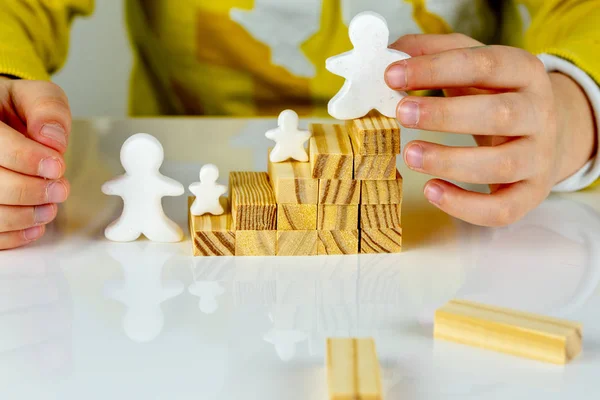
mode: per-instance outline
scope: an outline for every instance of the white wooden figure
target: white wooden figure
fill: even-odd
[[[220,197],[226,193],[227,187],[216,182],[219,177],[219,169],[213,164],[206,164],[201,169],[199,174],[200,182],[193,183],[189,186],[189,190],[196,196],[195,200],[190,208],[191,214],[197,216],[203,215],[209,213],[215,215],[222,215],[224,211],[220,203]]]
[[[265,135],[267,138],[276,142],[276,144],[270,154],[270,161],[276,163],[285,161],[291,159],[302,162],[308,162],[308,155],[305,149],[304,144],[308,141],[311,136],[310,132],[298,129],[299,122],[299,118],[296,112],[292,110],[285,110],[278,116],[278,127],[267,131]]]
[[[405,92],[396,91],[388,87],[384,77],[387,67],[393,63],[410,57],[408,54],[388,48],[389,30],[385,19],[377,13],[366,11],[355,16],[349,24],[349,36],[354,49],[345,53],[331,57],[326,60],[326,69],[335,74],[344,77],[346,81],[340,90],[330,101],[328,105],[328,112],[332,117],[342,120],[349,120],[363,117],[374,108],[387,117],[395,117],[398,102],[405,96]]]
[[[122,242],[134,241],[142,234],[152,241],[161,242],[179,242],[183,237],[183,231],[177,224],[165,215],[162,205],[162,196],[181,196],[185,191],[182,184],[161,174],[159,170],[164,160],[164,152],[161,143],[153,136],[143,133],[138,133],[128,138],[122,146],[120,156],[121,161],[126,173],[105,183],[102,187],[102,192],[108,195],[120,196],[123,200],[123,210],[121,216],[107,227],[105,231],[106,238],[113,241]]]

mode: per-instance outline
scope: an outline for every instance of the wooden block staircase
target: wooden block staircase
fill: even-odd
[[[309,162],[286,161],[279,163],[268,162],[268,172],[231,172],[229,182],[229,200],[223,199],[225,214],[220,216],[189,216],[194,256],[301,256],[382,253],[398,253],[402,248],[401,206],[402,202],[402,178],[396,167],[396,159],[400,151],[400,128],[395,120],[373,112],[364,117],[341,124],[313,124],[309,127],[312,134],[309,143]]]

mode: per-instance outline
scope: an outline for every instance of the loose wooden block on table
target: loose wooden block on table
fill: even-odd
[[[358,229],[358,205],[318,205],[317,230],[354,230]]]
[[[329,400],[380,400],[382,396],[380,369],[374,339],[337,338],[329,338],[327,342],[326,360]]]
[[[355,205],[360,203],[360,191],[361,186],[359,181],[353,180],[337,180],[321,179],[319,182],[319,189],[318,204],[337,205]]]
[[[305,230],[303,231],[280,231],[277,233],[278,243],[277,256],[317,256],[317,230]]]
[[[396,170],[396,177],[392,180],[364,180],[360,181],[361,187],[361,204],[401,204],[403,196],[403,179],[398,170]]]
[[[227,198],[221,196],[220,201],[221,205],[225,211],[224,214],[218,216],[210,215],[195,216],[191,214],[189,210],[195,198],[190,196],[188,199],[188,220],[194,256],[233,256],[235,253],[235,233],[231,228],[231,213]]]
[[[353,152],[358,155],[395,154],[400,154],[400,128],[398,122],[393,118],[389,118],[376,111],[373,111],[366,116],[362,118],[347,121],[346,125],[351,139],[357,144]]]
[[[277,249],[277,230],[236,230],[235,255],[238,256],[275,256]]]
[[[578,355],[582,349],[582,325],[574,322],[491,306],[485,305],[463,300],[453,300],[435,312],[434,333],[435,338],[506,353],[527,358],[558,364],[565,364]]]
[[[309,144],[309,156],[311,169],[313,178],[326,179],[351,180],[353,176],[353,155],[352,146],[345,126],[334,124],[313,124],[309,127],[312,134]]]
[[[277,230],[315,230],[317,223],[317,204],[279,204],[277,211]]]
[[[293,161],[289,161],[278,163],[274,163],[268,160],[268,172],[277,203],[292,204],[317,204],[319,181],[313,178],[310,163],[306,162],[305,163]]]
[[[361,229],[360,234],[360,254],[377,254],[400,253],[402,249],[402,228],[369,228],[367,229]]]
[[[320,230],[318,233],[318,246],[317,251],[318,255],[335,255],[358,254],[359,242],[359,234],[358,230]]]
[[[269,180],[267,173],[263,172],[231,172],[229,185],[230,187],[230,196],[232,219],[232,230],[276,230],[276,211],[277,205],[274,193]]]
[[[401,228],[401,204],[384,204],[368,205],[363,204],[359,207],[361,208],[360,217],[360,229],[377,228]]]

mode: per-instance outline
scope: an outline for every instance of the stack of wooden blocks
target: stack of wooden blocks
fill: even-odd
[[[302,256],[369,253],[396,253],[401,251],[402,235],[401,220],[402,178],[396,168],[396,158],[400,151],[400,130],[396,121],[376,113],[371,113],[363,118],[349,121],[344,124],[312,124],[310,128],[312,135],[309,144],[309,162],[286,161],[279,163],[268,162],[268,172],[231,172],[229,186],[230,199],[221,199],[226,212],[220,216],[189,216],[194,255],[279,256]]]
[[[349,133],[354,154],[354,178],[361,182],[360,221],[360,252],[364,254],[369,253],[396,253],[401,251],[402,245],[401,207],[403,193],[402,178],[396,167],[396,159],[400,151],[400,131],[397,122],[393,119],[382,116],[376,113],[371,113],[367,117],[346,122]]]

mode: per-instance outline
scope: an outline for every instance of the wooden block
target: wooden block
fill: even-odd
[[[317,230],[305,230],[303,231],[280,231],[277,233],[278,243],[277,256],[317,256]]]
[[[235,254],[237,256],[275,256],[277,247],[277,230],[239,230],[236,231]]]
[[[358,229],[358,205],[318,205],[318,209],[317,230],[354,230]]]
[[[309,143],[309,155],[312,174],[312,178],[325,179],[351,180],[353,176],[353,155],[351,142],[346,129],[344,126],[335,124],[311,124],[310,129],[312,136]]]
[[[289,161],[278,163],[272,163],[269,159],[268,164],[268,172],[277,203],[282,204],[317,204],[318,192],[318,180],[312,178],[312,173],[310,163],[305,163],[293,161]]]
[[[401,204],[390,204],[368,205],[360,205],[361,210],[360,215],[360,229],[379,228],[401,228]]]
[[[376,111],[373,111],[363,118],[347,121],[347,126],[351,139],[356,143],[355,154],[364,155],[387,154],[400,154],[400,128],[398,122],[393,118],[389,118]]]
[[[193,196],[188,198],[188,220],[194,256],[233,256],[235,253],[235,232],[231,230],[231,213],[228,201],[226,197],[221,197],[220,202],[225,212],[224,214],[217,216],[210,215],[194,216],[190,213],[189,209],[195,198]]]
[[[354,178],[357,180],[394,180],[396,177],[396,155],[378,155],[368,156],[356,155],[354,161]]]
[[[396,178],[393,180],[361,180],[361,204],[401,204],[403,195],[403,179],[399,172],[396,169]]]
[[[361,229],[360,234],[360,254],[366,254],[395,253],[400,253],[402,249],[402,228],[370,228],[368,229]]]
[[[230,189],[230,196],[232,215],[232,230],[276,230],[276,211],[277,205],[274,193],[269,180],[267,173],[263,172],[231,172],[229,181]]]
[[[327,180],[321,179],[319,182],[319,189],[318,204],[337,205],[355,205],[360,203],[360,189],[361,188],[360,181],[352,180]]]
[[[318,255],[333,255],[354,254],[358,254],[359,236],[358,230],[327,230],[329,231],[320,230],[318,233],[318,246],[317,251]]]
[[[435,312],[434,337],[459,343],[551,363],[564,364],[576,357],[582,351],[582,324],[503,308],[484,305],[462,300],[453,300]]]
[[[337,338],[328,338],[327,343],[326,358],[329,400],[382,400],[382,395],[380,369],[374,339]]]
[[[317,204],[279,204],[277,211],[277,229],[286,231],[295,230],[315,230],[317,223]]]

